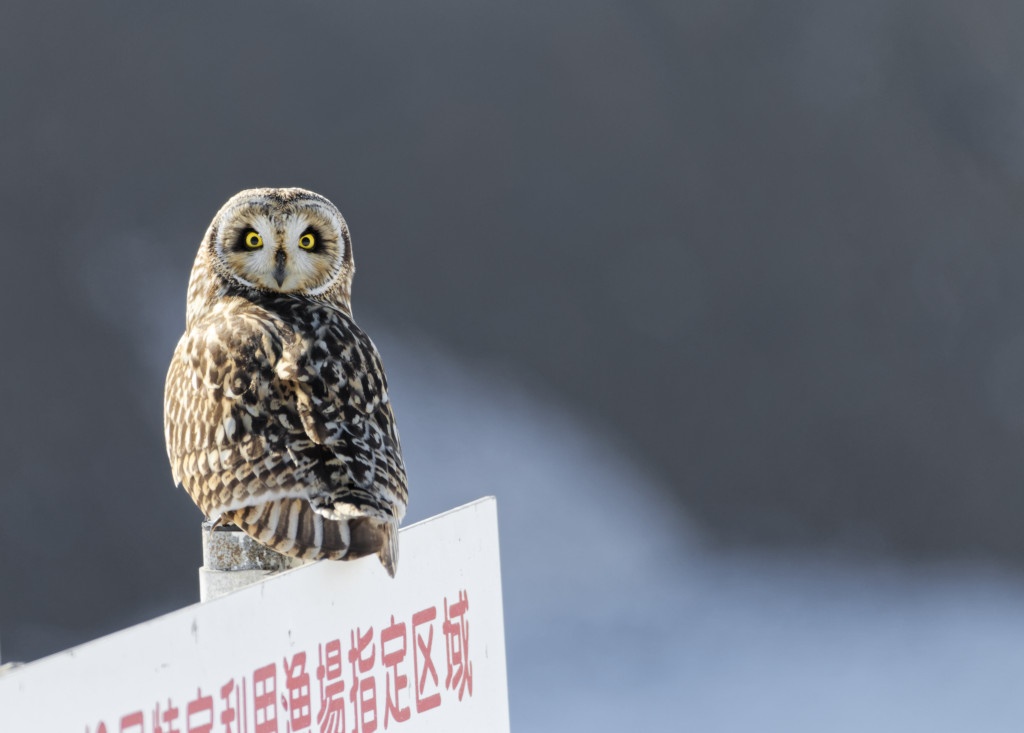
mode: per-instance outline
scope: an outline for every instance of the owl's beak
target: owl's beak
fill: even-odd
[[[286,252],[282,249],[278,249],[275,254],[275,266],[273,272],[273,277],[279,286],[283,285],[286,276],[285,269],[286,261],[287,257]]]

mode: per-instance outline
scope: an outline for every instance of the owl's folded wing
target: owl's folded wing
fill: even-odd
[[[310,501],[327,515],[366,514],[383,519],[402,520],[407,502],[406,479],[400,444],[380,357],[370,340],[348,317],[326,318],[312,338],[296,339],[286,345],[275,369],[278,378],[294,387],[295,405],[305,436],[315,445],[296,456],[297,461],[321,478],[325,491]]]

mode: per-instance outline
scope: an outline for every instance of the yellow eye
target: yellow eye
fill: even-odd
[[[244,240],[247,247],[251,249],[257,249],[263,247],[263,241],[261,235],[254,231],[249,231],[246,235]]]
[[[313,233],[307,232],[299,237],[299,247],[305,250],[312,250],[316,243],[316,239]]]

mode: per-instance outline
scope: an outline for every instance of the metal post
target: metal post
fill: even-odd
[[[204,565],[199,569],[200,591],[200,601],[204,602],[215,599],[279,572],[306,564],[310,562],[283,555],[262,545],[233,525],[222,525],[212,529],[212,522],[206,521],[202,526]]]

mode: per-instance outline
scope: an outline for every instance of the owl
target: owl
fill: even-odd
[[[354,266],[351,238],[342,214],[326,197],[298,188],[244,190],[227,201],[214,218],[199,247],[187,290],[186,329],[174,352],[165,385],[164,420],[166,444],[175,484],[182,484],[198,507],[213,520],[233,523],[261,543],[281,553],[305,559],[352,559],[375,553],[393,578],[398,560],[398,526],[406,511],[408,485],[382,361],[373,343],[352,319],[351,294]]]

